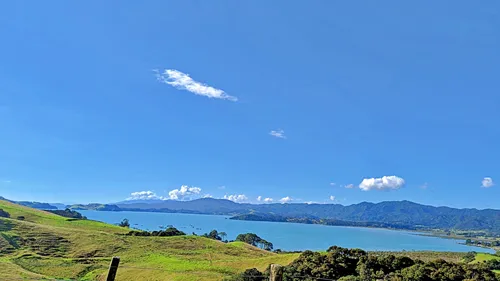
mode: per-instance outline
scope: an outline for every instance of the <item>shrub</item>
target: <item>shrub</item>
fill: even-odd
[[[0,217],[10,218],[10,214],[2,209],[0,209]]]

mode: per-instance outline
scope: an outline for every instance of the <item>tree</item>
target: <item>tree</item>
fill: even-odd
[[[225,237],[226,238],[227,237],[227,233],[225,232],[219,232],[219,236],[223,239],[222,240],[226,241]]]
[[[120,227],[124,227],[129,228],[130,226],[129,220],[125,218],[126,219],[121,220],[123,221],[118,224]]]
[[[245,234],[240,234],[236,237],[236,241],[240,241],[257,247],[257,246],[263,249],[270,251],[272,251],[273,247],[273,244],[263,239],[257,235],[253,233],[247,233]]]
[[[250,268],[252,269],[248,269],[241,273],[231,278],[225,280],[236,281],[262,281],[266,279],[265,274],[264,274],[255,268]]]
[[[219,234],[217,230],[213,230],[208,233],[206,233],[202,236],[204,237],[220,241],[221,240],[223,239],[220,236],[220,232]]]

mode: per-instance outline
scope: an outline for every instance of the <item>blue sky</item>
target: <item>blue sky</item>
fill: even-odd
[[[60,202],[114,202],[133,197],[172,198],[183,200],[207,195],[257,203],[257,197],[294,202],[330,202],[349,204],[365,201],[408,200],[429,204],[460,207],[499,208],[500,188],[494,181],[500,181],[500,79],[500,5],[498,1],[415,1],[356,2],[350,1],[277,1],[91,1],[12,1],[1,4],[0,15],[0,195],[14,199]]]

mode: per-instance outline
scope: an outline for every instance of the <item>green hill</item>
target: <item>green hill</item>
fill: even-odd
[[[123,236],[129,229],[90,220],[78,220],[0,200],[0,208],[9,214],[10,218],[0,217],[0,280],[24,278],[50,278],[88,280],[105,280],[108,265],[112,256],[121,256],[121,261],[116,280],[218,280],[242,271],[247,268],[254,267],[263,270],[271,263],[287,264],[296,258],[299,254],[275,254],[241,243],[225,243],[197,236],[151,237]]]

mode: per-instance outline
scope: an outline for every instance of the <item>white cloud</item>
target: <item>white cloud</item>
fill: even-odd
[[[169,198],[173,200],[182,200],[191,195],[196,195],[200,194],[201,190],[201,188],[197,187],[188,187],[187,185],[183,185],[179,188],[181,189],[174,189],[169,192]]]
[[[236,202],[243,202],[248,200],[248,197],[243,194],[239,194],[241,195],[224,195],[224,197],[222,198]]]
[[[227,187],[224,186],[219,186],[218,189],[223,190]]]
[[[161,196],[158,196],[155,192],[151,191],[141,191],[137,192],[132,192],[130,197],[125,200],[149,200],[156,199],[165,200],[165,198]]]
[[[257,201],[261,201],[262,200],[262,196],[258,196],[257,199]]]
[[[336,186],[336,183],[332,182],[331,181],[330,186]]]
[[[355,187],[355,185],[353,184],[348,184],[343,187],[350,189],[351,189]]]
[[[203,194],[203,198],[213,198],[213,196],[209,194],[205,194],[204,196]]]
[[[275,137],[278,138],[286,139],[285,133],[284,130],[280,129],[276,130],[274,130],[270,131],[270,135]]]
[[[284,203],[288,203],[292,201],[293,199],[291,197],[287,196],[288,197],[285,197],[279,200],[280,202]]]
[[[195,94],[207,97],[232,101],[237,101],[237,98],[229,95],[222,90],[212,87],[200,82],[194,80],[187,74],[177,70],[171,69],[166,69],[161,73],[157,70],[153,70],[155,71],[157,80],[161,82],[172,86],[176,88],[181,90],[185,90]]]
[[[273,202],[273,199],[271,198],[264,198],[264,200],[263,201],[267,203],[269,203]]]
[[[487,188],[489,188],[495,185],[492,178],[490,177],[485,177],[484,179],[483,177],[482,183],[482,187]]]
[[[7,184],[9,184],[13,182],[9,180],[8,180],[3,180],[0,182]]]
[[[359,188],[365,191],[374,190],[395,190],[400,188],[405,185],[405,180],[402,178],[395,176],[384,176],[381,178],[370,178],[362,179],[364,180],[360,183]]]
[[[419,187],[422,189],[427,189],[428,187],[428,183],[427,182],[425,183]]]
[[[332,195],[332,196],[329,197],[329,198],[331,201],[335,201],[336,197]]]

